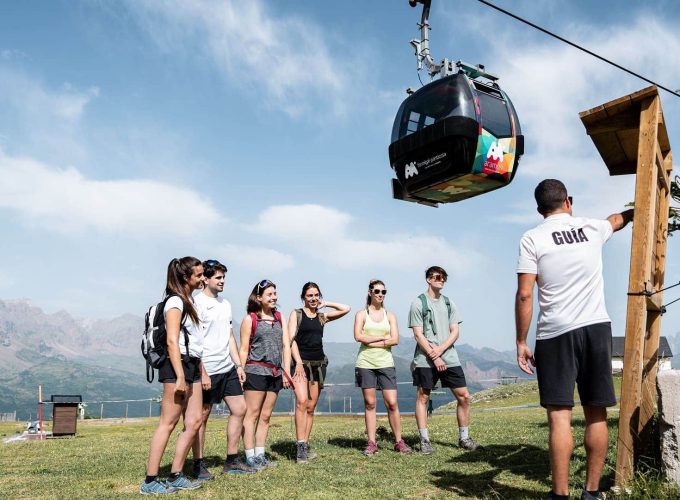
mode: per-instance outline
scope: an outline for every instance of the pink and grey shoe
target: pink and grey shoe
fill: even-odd
[[[412,449],[405,443],[403,439],[400,439],[399,441],[395,443],[394,448],[395,451],[401,453],[412,453]]]
[[[376,442],[372,441],[368,441],[368,443],[366,447],[362,453],[366,456],[371,456],[377,453],[378,451],[378,447]]]

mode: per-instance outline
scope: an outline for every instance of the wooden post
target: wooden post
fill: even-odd
[[[648,443],[652,442],[649,423],[656,407],[656,378],[661,321],[662,290],[664,279],[672,155],[657,87],[652,86],[581,113],[580,117],[604,161],[611,175],[636,174],[635,203],[624,349],[624,362],[617,448],[616,485],[623,485],[631,478],[637,459]]]
[[[38,403],[39,407],[38,411],[39,415],[39,425],[40,439],[44,439],[43,426],[43,407],[42,388],[42,384],[39,384],[38,389]]]
[[[651,262],[653,255],[653,237],[656,208],[653,197],[656,191],[656,157],[657,127],[660,99],[656,96],[643,102],[641,107],[635,197],[635,209],[631,253],[628,302],[624,348],[624,362],[617,448],[617,458],[616,481],[617,485],[627,482],[634,471],[635,449],[639,447],[640,410],[642,385],[643,357],[647,327],[647,298],[642,292],[652,290],[651,271]]]

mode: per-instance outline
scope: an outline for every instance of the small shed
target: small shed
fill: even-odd
[[[75,435],[76,433],[78,407],[82,400],[81,395],[52,395],[51,400],[53,407],[52,435],[56,436]]]
[[[624,359],[624,343],[625,337],[612,337],[612,373],[621,373],[623,369]],[[665,336],[660,336],[659,348],[657,357],[658,361],[658,371],[671,370],[671,362],[673,355],[667,339]]]

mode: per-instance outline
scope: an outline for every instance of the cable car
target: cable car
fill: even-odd
[[[430,0],[419,0],[425,4],[420,26],[422,31],[421,41],[412,40],[418,59],[418,70],[423,62],[427,64],[431,77],[439,74],[440,78],[411,93],[400,106],[393,125],[389,154],[391,166],[397,178],[392,180],[393,198],[433,206],[462,200],[506,186],[515,176],[520,157],[524,152],[524,140],[517,115],[510,99],[496,82],[497,77],[486,72],[482,65],[473,66],[460,61],[454,64],[445,59],[439,64],[434,64],[429,53],[428,39],[428,18]]]

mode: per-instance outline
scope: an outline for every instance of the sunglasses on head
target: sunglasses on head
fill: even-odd
[[[434,274],[429,277],[434,281],[438,281],[445,282],[447,281],[447,278],[440,274]]]
[[[373,292],[372,293],[376,295],[383,295],[383,296],[387,294],[387,290],[379,290],[375,289],[371,291]]]
[[[269,287],[274,285],[271,281],[264,279],[266,280],[262,280],[257,286],[258,293],[259,295],[260,290],[263,290]]]

